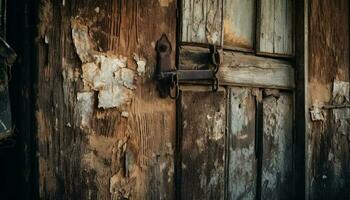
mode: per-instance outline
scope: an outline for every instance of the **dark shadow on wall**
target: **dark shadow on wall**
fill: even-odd
[[[15,199],[38,199],[37,162],[35,155],[36,149],[34,130],[35,130],[34,124],[35,108],[34,96],[35,94],[34,89],[36,77],[36,65],[35,40],[37,16],[36,11],[38,1],[24,0],[7,0],[6,31],[6,40],[19,56],[11,71],[10,88],[10,92],[12,115],[15,134],[13,138],[15,142],[13,147],[0,147],[0,200]]]

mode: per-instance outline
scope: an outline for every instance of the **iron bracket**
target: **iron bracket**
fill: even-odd
[[[157,42],[156,46],[157,56],[157,64],[154,78],[157,82],[157,88],[161,97],[163,98],[170,97],[174,99],[177,99],[179,95],[179,83],[200,82],[206,83],[210,82],[212,85],[212,90],[217,91],[219,84],[216,75],[222,60],[220,52],[218,50],[217,46],[211,44],[209,48],[210,49],[211,63],[208,63],[207,69],[195,70],[182,70],[172,66],[171,61],[172,46],[167,36],[164,33]]]

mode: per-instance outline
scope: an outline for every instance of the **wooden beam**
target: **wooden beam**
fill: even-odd
[[[247,86],[266,88],[293,89],[295,85],[294,82],[294,70],[290,62],[285,61],[245,54],[234,52],[225,52],[223,58],[223,62],[219,69],[218,74],[219,83],[222,85]],[[180,58],[179,69],[204,69],[210,62],[209,50],[205,48],[196,47],[182,46],[180,49]]]

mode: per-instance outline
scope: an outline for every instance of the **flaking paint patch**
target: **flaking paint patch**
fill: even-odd
[[[95,46],[88,33],[88,27],[83,24],[82,20],[75,18],[71,22],[73,40],[77,54],[82,62],[82,77],[84,85],[84,90],[95,91],[98,93],[98,107],[106,109],[113,108],[117,108],[130,102],[133,95],[133,90],[136,88],[134,84],[135,72],[127,67],[128,60],[127,57],[113,55],[111,54],[100,52],[94,50]],[[139,75],[142,71],[141,67],[145,67],[146,64],[144,60],[139,59],[137,63],[140,69]]]
[[[78,126],[83,127],[89,128],[90,121],[93,111],[94,98],[94,93],[92,92],[82,92],[77,94],[77,105],[76,110],[77,108],[77,113],[79,113],[81,118],[80,123]]]
[[[350,102],[349,95],[349,82],[338,81],[334,81],[333,86],[333,90],[332,99],[333,103],[337,104],[341,104],[345,103]]]
[[[146,68],[146,60],[143,58],[136,54],[134,54],[134,59],[137,65],[137,71],[139,76],[143,75],[145,72],[146,70],[145,66]]]
[[[98,106],[99,108],[103,108],[105,109],[122,106],[124,104],[128,102],[130,102],[131,91],[121,86],[116,85],[118,86],[114,86],[107,88],[109,89],[100,90],[98,94],[98,101],[99,99]]]
[[[77,18],[76,18],[72,20],[71,24],[72,32],[72,36],[75,47],[76,52],[78,55],[81,61],[84,63],[91,61],[92,61],[92,57],[91,55],[93,52],[95,47],[89,36],[88,31],[88,27],[84,25],[83,24],[81,20]]]

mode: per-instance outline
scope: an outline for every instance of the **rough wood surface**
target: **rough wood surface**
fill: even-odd
[[[345,104],[349,102],[349,91],[343,90],[338,90],[341,85],[349,85],[349,6],[349,0],[310,0],[309,29],[309,62],[308,79],[309,109],[318,108],[323,117],[321,120],[311,121],[307,124],[308,129],[306,138],[308,138],[307,147],[307,172],[308,176],[307,181],[309,186],[308,191],[310,199],[350,199],[350,195],[348,191],[350,182],[350,156],[349,151],[350,147],[349,142],[350,127],[349,122],[350,115],[347,109],[329,109],[325,110],[321,109],[322,105],[330,105]]]
[[[219,80],[219,83],[223,85],[238,85],[268,88],[274,88],[293,89],[295,84],[294,81],[294,69],[289,62],[280,60],[255,56],[232,52],[225,52],[223,56],[223,62],[220,67],[217,75]],[[209,59],[210,57],[208,49],[197,47],[182,46],[180,50],[180,58],[179,69],[200,69],[208,67]]]
[[[255,35],[255,25],[256,19],[255,21],[256,13],[255,15],[256,8],[256,4],[255,0],[248,0],[244,1],[238,0],[224,0],[224,19],[223,24],[224,28],[224,46],[229,48],[236,47],[246,49],[253,49],[254,45]]]
[[[250,88],[243,88],[233,87],[229,89],[228,130],[228,162],[228,181],[227,185],[228,193],[228,199],[254,199],[256,194],[256,171],[257,173],[255,154],[255,99]]]
[[[221,45],[222,39],[222,0],[182,0],[182,34],[182,42],[208,43],[213,44]]]
[[[176,1],[159,0],[141,1],[134,0],[92,1],[79,0],[65,1],[41,0],[39,10],[38,41],[38,87],[36,119],[38,131],[37,136],[39,168],[39,180],[40,198],[45,199],[171,199],[173,195],[173,174],[174,168],[173,159],[175,135],[175,104],[171,99],[159,99],[156,87],[151,79],[155,64],[155,43],[164,32],[175,45]]]
[[[293,190],[293,175],[292,177],[293,164],[293,96],[289,94],[281,93],[279,97],[270,96],[263,99],[263,139],[262,166],[261,199],[291,199]]]
[[[193,87],[191,88],[182,88],[181,101],[181,108],[182,116],[180,121],[182,130],[181,149],[181,199],[224,199],[224,178],[225,138],[226,116],[226,91],[221,89],[217,92],[210,91],[210,87],[207,89]]]
[[[260,0],[259,3],[258,28],[258,47],[257,51],[262,53],[266,53],[288,55],[293,55],[293,0]]]

